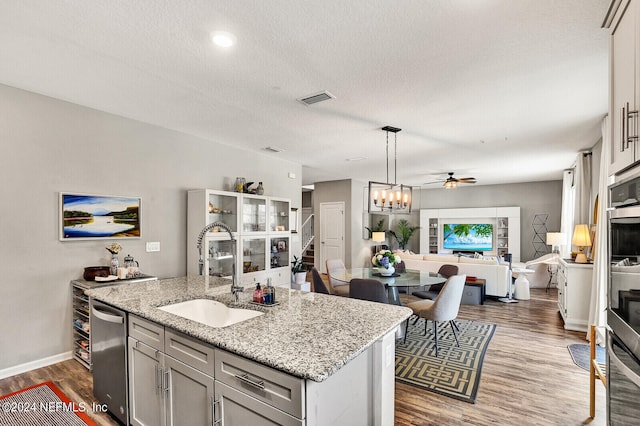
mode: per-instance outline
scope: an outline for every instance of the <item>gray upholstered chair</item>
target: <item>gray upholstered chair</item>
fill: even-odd
[[[412,295],[418,297],[422,299],[426,299],[435,300],[445,284],[437,284],[429,287],[428,290],[420,290],[412,292]],[[438,274],[446,278],[456,275],[458,272],[458,266],[449,264],[444,264],[438,269]]]
[[[345,270],[346,268],[342,260],[340,259],[326,259],[326,265],[327,273],[329,276],[329,282],[330,286],[329,290],[331,294],[345,297],[349,297],[349,283],[342,282],[331,278],[331,271],[340,270]]]
[[[414,324],[422,317],[425,321],[425,336],[427,332],[427,321],[432,319],[434,326],[433,328],[436,351],[436,356],[438,356],[438,323],[449,323],[456,341],[456,345],[459,346],[456,331],[457,327],[453,321],[458,315],[466,279],[466,275],[454,275],[448,279],[436,300],[422,300],[410,303],[406,306],[413,310],[414,315],[418,317]],[[409,324],[409,318],[406,322],[405,343]]]
[[[355,278],[351,280],[349,287],[349,297],[364,300],[383,303],[389,303],[387,290],[385,285],[378,280],[370,279],[361,279]]]
[[[313,291],[317,293],[327,294],[331,294],[329,290],[326,286],[317,268],[313,267],[312,266],[311,272],[313,284]]]

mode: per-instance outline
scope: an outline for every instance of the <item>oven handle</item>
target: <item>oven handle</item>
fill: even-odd
[[[608,344],[607,355],[611,364],[612,362],[626,378],[634,383],[638,387],[640,388],[640,377],[635,373],[628,367],[614,354],[613,350],[611,350],[612,346],[612,339],[609,334],[608,340]]]

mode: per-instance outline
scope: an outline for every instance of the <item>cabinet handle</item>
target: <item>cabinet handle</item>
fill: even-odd
[[[637,130],[637,124],[638,110],[630,111],[629,104],[628,102],[626,105],[626,148],[629,148],[629,145],[638,139]],[[632,118],[633,120],[633,126],[631,129],[633,130],[633,134],[630,133],[630,125],[629,123]]]
[[[169,370],[165,370],[161,368],[160,370],[161,372],[161,392],[164,393],[168,392],[170,387],[169,383],[170,379],[170,372]]]
[[[159,372],[158,365],[156,364],[154,365],[155,369],[155,376],[154,374],[155,382],[155,394],[158,395],[160,386],[159,387],[158,372]]]
[[[217,401],[216,401],[212,395],[211,398],[213,417],[212,421],[213,419],[212,425],[214,426],[218,424],[223,425],[224,419],[223,398],[222,394]],[[218,404],[220,408],[220,418],[217,420],[215,420],[215,405]]]
[[[257,381],[259,382],[254,381],[249,378],[248,374],[245,374],[241,375],[235,375],[235,377],[245,383],[255,387],[259,389],[264,390],[265,388],[264,381]]]
[[[625,148],[625,144],[626,138],[625,139],[626,120],[625,122],[626,114],[626,108],[624,105],[621,110],[621,131],[620,148],[620,152],[624,152]]]

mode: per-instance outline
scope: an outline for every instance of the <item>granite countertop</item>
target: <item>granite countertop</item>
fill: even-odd
[[[249,304],[253,289],[248,287],[240,296],[240,302],[234,302],[230,290],[230,281],[223,278],[190,276],[86,290],[87,294],[94,298],[136,315],[181,332],[218,347],[285,372],[295,376],[320,382],[326,379],[411,315],[412,311],[404,307],[276,287],[276,299],[280,304],[272,307],[262,307]],[[207,298],[217,300],[230,306],[259,310],[266,314],[223,328],[216,328],[162,311],[157,307],[196,298]]]

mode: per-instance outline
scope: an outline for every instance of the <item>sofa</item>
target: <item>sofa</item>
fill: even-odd
[[[455,264],[458,268],[458,274],[462,274],[486,280],[485,291],[487,296],[504,297],[507,295],[508,287],[511,282],[511,272],[507,263],[501,264],[497,258],[471,258],[455,255],[433,254],[415,254],[398,250],[395,252],[405,264],[407,269],[433,272],[437,272],[442,265],[447,264]]]

